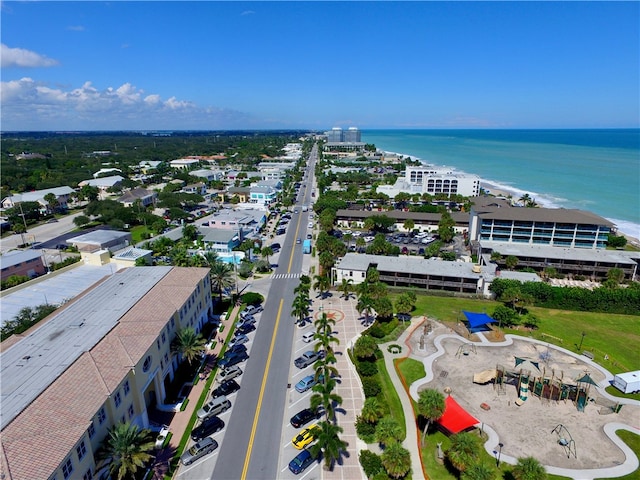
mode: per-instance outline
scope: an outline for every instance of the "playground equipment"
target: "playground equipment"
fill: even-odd
[[[521,407],[530,395],[534,395],[543,401],[573,401],[579,411],[584,411],[590,397],[590,387],[597,384],[586,371],[576,379],[565,378],[564,371],[542,366],[536,361],[524,358],[515,357],[515,367],[507,368],[497,364],[495,369],[489,369],[474,374],[473,383],[484,384],[491,382],[499,395],[506,393],[505,384],[511,384],[515,386],[518,396],[515,403]],[[599,414],[617,413],[620,409],[618,405],[610,405],[606,403],[600,403],[604,408],[600,409]]]
[[[562,424],[558,424],[550,433],[557,433],[557,443],[564,448],[565,453],[569,459],[572,455],[577,459],[577,454],[576,445],[568,429]]]
[[[456,354],[456,358],[458,358],[462,355],[468,356],[471,353],[477,354],[476,345],[474,344],[467,343],[463,343],[458,349]]]

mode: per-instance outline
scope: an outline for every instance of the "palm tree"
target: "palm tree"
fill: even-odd
[[[203,260],[204,264],[210,268],[217,263],[221,261],[217,253],[213,250],[206,250],[201,256]]]
[[[120,480],[134,477],[139,468],[143,468],[153,457],[150,452],[155,448],[155,443],[149,430],[143,429],[141,430],[136,424],[124,423],[120,423],[111,428],[101,446],[96,453],[97,460],[104,462],[108,468],[109,475]]]
[[[521,206],[526,206],[528,203],[532,201],[532,199],[531,197],[527,192],[520,197],[518,201],[523,205]]]
[[[235,282],[232,267],[225,263],[221,262],[215,262],[210,268],[210,277],[212,289],[219,293],[220,302],[222,302],[222,295],[224,290],[233,286]]]
[[[263,247],[261,250],[261,256],[265,258],[266,259],[268,263],[270,263],[269,258],[270,256],[274,254],[273,250],[271,247],[267,246],[268,247]]]
[[[326,274],[328,279],[331,272],[331,268],[332,268],[335,262],[335,257],[330,251],[324,251],[320,253],[318,258],[319,264],[321,268],[321,274]]]
[[[388,475],[393,478],[401,478],[407,475],[411,469],[411,460],[409,451],[404,448],[401,443],[394,443],[387,447],[381,456],[382,463]]]
[[[548,477],[544,466],[536,459],[532,457],[526,457],[524,458],[519,458],[517,463],[512,470],[512,474],[516,480],[546,480]]]
[[[403,431],[397,420],[390,416],[385,416],[378,421],[375,432],[376,440],[387,447],[402,440],[403,435]]]
[[[316,377],[323,379],[313,387],[314,394],[310,397],[310,409],[315,410],[322,406],[325,413],[325,420],[328,422],[335,422],[335,407],[342,404],[343,400],[341,396],[333,392],[337,383],[330,375],[337,374],[337,368],[330,366],[326,366],[326,368],[321,368],[316,370]]]
[[[353,239],[353,235],[350,233],[345,233],[342,238],[344,242],[346,242],[347,245],[347,249],[349,249],[351,245],[351,243]]]
[[[480,442],[478,437],[468,432],[461,432],[450,437],[451,443],[449,450],[447,452],[447,456],[450,462],[458,471],[463,472],[478,460],[481,449]]]
[[[356,246],[358,250],[366,246],[366,242],[363,237],[357,237],[355,243]]]
[[[314,290],[318,291],[321,297],[325,297],[331,285],[329,277],[325,275],[316,275],[314,278],[315,282],[313,286]]]
[[[494,468],[484,463],[477,462],[471,465],[464,471],[461,473],[460,480],[495,480],[496,474]],[[540,479],[542,477],[535,477],[536,479]]]
[[[444,395],[435,389],[427,389],[419,392],[419,397],[417,409],[418,409],[418,413],[426,419],[421,442],[424,446],[424,440],[430,424],[431,422],[440,418],[443,414],[446,408]]]
[[[195,330],[191,327],[187,327],[177,331],[176,335],[172,343],[172,350],[180,355],[188,361],[190,365],[204,353],[206,349],[205,347],[206,341],[200,333],[196,334]]]
[[[379,348],[374,338],[369,335],[361,335],[356,341],[353,348],[353,354],[359,359],[369,359],[374,357]]]
[[[361,294],[356,305],[356,309],[360,314],[365,313],[365,322],[368,322],[369,318],[374,306],[374,299],[366,294]]]
[[[297,318],[297,322],[301,323],[304,322],[308,315],[309,311],[309,306],[308,297],[304,294],[298,294],[294,299],[292,306],[292,310],[291,315],[296,318]]]
[[[414,230],[415,225],[414,221],[410,219],[408,219],[403,223],[403,227],[406,231],[410,232]]]
[[[380,418],[384,412],[382,405],[380,403],[376,397],[369,397],[366,398],[360,414],[360,416],[365,422],[370,423],[376,423]]]
[[[315,320],[314,324],[316,328],[316,331],[319,336],[333,336],[333,329],[336,322],[334,318],[328,316],[323,312],[321,316]]]
[[[341,283],[339,287],[338,288],[341,293],[342,293],[343,297],[347,300],[349,299],[353,290],[353,280],[351,279],[347,279],[343,278]]]
[[[318,423],[320,430],[315,437],[316,443],[310,447],[311,454],[316,458],[322,454],[324,458],[324,467],[328,470],[332,470],[334,464],[340,457],[347,447],[348,443],[340,439],[339,435],[344,430],[336,424],[324,421]]]

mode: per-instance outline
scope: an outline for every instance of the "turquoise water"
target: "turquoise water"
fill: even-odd
[[[453,167],[460,171],[478,175],[485,181],[514,192],[516,198],[527,192],[541,205],[551,207],[577,208],[594,212],[614,222],[622,232],[640,238],[640,129],[603,130],[362,130],[362,141],[374,144],[381,150],[400,153],[417,158],[426,163]]]

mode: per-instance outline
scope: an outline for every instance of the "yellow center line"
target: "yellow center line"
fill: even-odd
[[[295,251],[297,243],[294,243],[292,248],[291,251],[289,264],[287,273],[291,273],[291,269]],[[301,217],[301,212],[299,212],[298,215],[298,220],[296,228],[295,237],[297,239],[299,234]]]
[[[281,317],[284,299],[282,297],[280,303],[272,336],[271,343],[268,355],[258,400],[251,432],[248,445],[243,469],[241,477],[242,480],[246,480],[246,477],[256,432],[258,420],[260,413],[269,370],[276,337],[278,329],[279,321]]]

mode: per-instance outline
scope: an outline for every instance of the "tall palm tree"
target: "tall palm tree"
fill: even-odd
[[[360,314],[365,313],[365,321],[368,322],[371,313],[374,307],[374,299],[367,294],[361,294],[358,299],[358,301],[356,305],[356,309]]]
[[[269,257],[273,255],[274,253],[272,248],[268,246],[261,248],[261,256],[266,259],[267,262],[270,263]]]
[[[212,288],[214,291],[219,293],[220,302],[222,302],[222,296],[225,289],[229,288],[235,284],[235,280],[233,276],[233,270],[231,266],[223,262],[215,262],[210,268],[210,277]]]
[[[528,202],[532,201],[532,199],[531,197],[527,192],[520,197],[518,201],[523,205],[521,206],[526,206]]]
[[[461,432],[450,437],[451,443],[449,450],[447,452],[447,456],[450,462],[458,471],[463,472],[477,461],[481,450],[481,446],[478,437],[468,432]]]
[[[351,279],[347,279],[343,278],[341,283],[339,287],[338,287],[344,298],[347,300],[349,299],[353,290],[353,280]]]
[[[292,310],[291,315],[297,319],[297,322],[301,323],[304,322],[308,315],[309,311],[309,304],[308,297],[304,294],[298,294],[294,299],[292,303]]]
[[[313,393],[310,399],[310,406],[312,410],[315,410],[322,406],[325,413],[325,420],[328,422],[335,422],[335,407],[342,404],[343,400],[341,396],[333,392],[337,383],[331,376],[336,367],[329,367],[328,372],[327,369],[316,370],[316,378],[321,379],[313,388]]]
[[[460,480],[496,480],[496,472],[494,468],[484,463],[477,462],[469,466],[466,470],[461,473]],[[535,477],[536,479],[540,479],[542,477]]]
[[[333,329],[335,325],[336,321],[333,317],[329,317],[324,311],[315,321],[314,324],[317,333],[321,342],[322,342],[322,338],[319,336],[333,336]]]
[[[381,417],[384,412],[384,410],[382,406],[376,397],[369,397],[366,398],[360,414],[360,416],[365,422],[370,423],[376,423]]]
[[[403,430],[397,420],[390,416],[385,416],[378,421],[375,432],[376,441],[388,447],[392,444],[401,441],[403,436]]]
[[[443,414],[446,408],[444,395],[435,389],[426,389],[419,392],[419,398],[417,407],[418,413],[426,419],[421,442],[424,446],[424,441],[430,424],[431,422],[440,418]]]
[[[187,327],[177,331],[171,347],[173,351],[177,353],[189,362],[190,365],[202,355],[205,351],[205,347],[206,341],[200,333],[196,334],[195,330],[191,327]]]
[[[532,457],[526,457],[524,458],[519,458],[517,463],[512,470],[512,474],[516,480],[546,480],[548,477],[544,466],[536,459]]]
[[[341,457],[342,453],[347,449],[348,443],[342,440],[339,435],[344,430],[336,424],[324,421],[318,423],[320,430],[315,436],[316,442],[310,448],[312,455],[316,458],[322,454],[324,459],[324,467],[328,470],[332,470],[334,463]]]
[[[355,244],[358,249],[364,248],[366,246],[366,242],[363,237],[357,237],[355,241]]]
[[[401,443],[395,443],[388,446],[382,454],[381,459],[384,468],[389,476],[393,478],[401,478],[407,475],[411,469],[411,463],[410,452],[403,447]]]
[[[331,270],[335,262],[335,257],[332,253],[328,251],[324,251],[319,254],[318,259],[319,264],[321,268],[320,273],[327,276],[327,278],[330,278]]]
[[[217,263],[221,261],[218,254],[213,250],[206,250],[201,256],[204,262],[204,265],[208,266],[210,268]]]
[[[314,278],[315,281],[313,286],[314,290],[319,292],[320,296],[324,297],[328,291],[331,285],[331,282],[329,277],[325,275],[316,275]]]
[[[343,235],[342,239],[347,245],[347,249],[349,249],[353,240],[353,236],[351,233],[347,233]]]
[[[139,468],[143,468],[153,457],[151,453],[155,446],[151,432],[145,429],[140,430],[137,425],[127,422],[118,424],[110,429],[107,436],[96,453],[97,460],[105,463],[108,468],[110,477],[120,480],[134,478]]]

